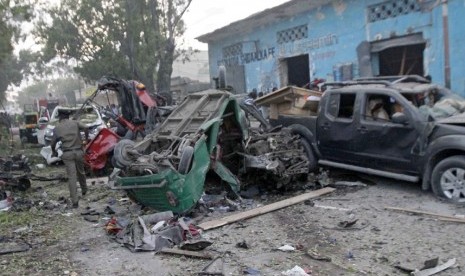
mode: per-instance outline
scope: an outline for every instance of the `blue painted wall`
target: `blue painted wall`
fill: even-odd
[[[451,60],[451,87],[453,91],[465,96],[465,0],[449,0],[449,33]]]
[[[369,23],[367,7],[384,2],[373,0],[347,0],[337,1],[314,10],[295,15],[289,19],[266,26],[261,26],[251,30],[245,34],[239,35],[235,34],[226,39],[209,43],[210,76],[215,78],[218,74],[218,67],[222,64],[233,64],[244,65],[245,73],[246,90],[250,91],[255,88],[259,91],[269,92],[274,87],[281,87],[280,74],[280,59],[309,53],[309,67],[311,78],[324,78],[328,80],[334,80],[333,68],[339,65],[353,63],[353,77],[358,77],[358,61],[356,49],[360,42],[365,41],[370,42],[417,33],[421,33],[426,43],[426,48],[424,52],[424,73],[431,75],[434,82],[444,85],[445,81],[444,64],[443,9],[442,5],[433,5],[428,9]],[[454,92],[465,96],[465,0],[449,0],[448,5],[451,76],[451,87]],[[308,25],[308,37],[292,42],[277,44],[277,32],[300,25]],[[242,54],[226,58],[222,55],[224,48],[238,43],[242,43]],[[371,61],[376,64],[376,57]],[[425,1],[432,3],[437,1]]]

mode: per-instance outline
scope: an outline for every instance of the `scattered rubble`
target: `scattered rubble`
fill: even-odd
[[[31,183],[29,178],[31,171],[28,162],[28,158],[23,155],[14,155],[6,158],[0,157],[0,191],[24,191],[31,187]]]
[[[60,238],[71,236],[70,242],[54,242],[60,244],[69,244],[68,252],[97,257],[97,252],[121,250],[118,243],[110,244],[100,236],[102,227],[112,237],[132,251],[145,251],[156,252],[158,257],[183,271],[184,275],[231,275],[231,271],[237,274],[260,275],[312,275],[312,271],[321,275],[333,275],[338,274],[324,274],[327,268],[338,269],[339,273],[365,273],[349,263],[364,262],[360,247],[343,247],[352,240],[364,240],[368,234],[366,242],[371,244],[369,248],[383,248],[388,252],[399,245],[390,240],[382,239],[387,231],[392,231],[390,227],[377,222],[376,218],[380,213],[394,214],[372,206],[360,204],[360,198],[340,198],[344,189],[354,191],[353,187],[343,187],[335,191],[330,187],[301,194],[294,192],[285,194],[285,201],[278,190],[264,194],[260,186],[256,186],[259,192],[248,199],[230,197],[229,193],[209,194],[203,193],[198,205],[182,217],[169,212],[158,212],[132,202],[126,195],[125,191],[117,190],[113,191],[107,190],[105,179],[88,179],[91,190],[85,200],[88,206],[76,211],[65,209],[67,192],[57,180],[64,177],[55,174],[42,178],[30,172],[30,179],[42,180],[55,179],[39,186],[36,181],[25,193],[14,194],[14,202],[9,212],[49,213],[65,223],[68,233]],[[40,248],[49,247],[51,241],[37,241],[42,234],[44,225],[20,224],[6,234],[6,240],[0,240],[0,246],[12,252],[0,253],[12,258],[18,254],[38,254]],[[437,259],[416,270],[414,266],[410,271],[422,276],[445,268],[458,273],[459,269],[450,261],[442,263]],[[82,275],[79,269],[82,264],[77,262],[75,267],[69,264],[48,274]],[[92,230],[89,241],[68,228],[82,228],[81,223]],[[393,257],[386,254],[376,255],[377,261],[367,260],[377,264],[384,262],[393,269]],[[418,211],[420,215],[426,215],[436,218],[462,220],[461,215],[442,215]],[[286,244],[291,251],[285,254],[276,249]],[[133,261],[142,258],[140,254],[124,256]],[[361,210],[370,209],[370,217],[361,216]],[[358,230],[345,235],[333,230]],[[51,187],[65,191],[61,194],[51,191]],[[130,271],[130,266],[118,268],[126,273]],[[58,225],[48,225],[48,230],[64,226]],[[309,219],[311,213],[319,214],[317,218]],[[11,264],[1,262],[0,269]],[[332,192],[331,197],[319,197]],[[331,206],[325,205],[325,201],[331,201]],[[361,187],[360,192],[371,187]],[[268,261],[259,262],[260,257]],[[117,258],[109,255],[108,259]],[[61,262],[66,263],[65,257]]]
[[[114,235],[115,240],[127,247],[133,252],[140,251],[153,251],[158,252],[165,248],[171,248],[177,245],[181,245],[182,242],[189,241],[191,246],[184,244],[184,248],[191,248],[201,249],[212,244],[204,241],[201,243],[193,243],[192,241],[201,239],[200,231],[191,223],[185,221],[185,218],[175,218],[171,211],[162,212],[140,216],[131,222],[122,224],[114,217],[107,223],[106,228],[108,233]],[[116,226],[121,225],[122,227]]]
[[[278,248],[278,250],[285,252],[291,252],[296,250],[295,247],[294,247],[290,245],[284,245]]]
[[[428,268],[417,271],[412,272],[412,275],[415,276],[426,276],[433,275],[447,269],[451,267],[456,264],[456,259],[454,258],[449,260],[446,263],[436,266],[432,268]]]
[[[281,275],[292,276],[311,276],[304,269],[299,266],[296,266],[291,269],[281,273],[283,274]]]
[[[0,255],[8,254],[26,251],[30,249],[31,247],[30,245],[23,241],[17,240],[13,240],[7,239],[3,237],[0,237]]]

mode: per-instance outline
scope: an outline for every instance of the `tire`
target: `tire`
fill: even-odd
[[[316,158],[314,153],[311,147],[312,136],[310,131],[305,127],[301,125],[295,124],[288,127],[292,130],[291,133],[299,135],[301,138],[302,144],[305,151],[308,159],[309,161],[309,174],[310,172],[314,172],[317,170],[318,166]]]
[[[187,174],[189,171],[192,163],[194,151],[194,148],[191,146],[187,146],[185,147],[184,147],[178,167],[178,172],[182,174]]]
[[[134,148],[134,141],[126,139],[123,139],[118,142],[115,147],[113,151],[114,162],[116,166],[117,167],[121,169],[126,167],[133,163],[133,162],[126,153],[126,150],[129,149]]]
[[[453,156],[445,159],[439,162],[434,168],[432,174],[432,188],[435,195],[446,199],[449,201],[457,203],[465,203],[465,158],[464,154],[459,156]]]
[[[309,163],[308,167],[308,171],[309,173],[314,172],[317,170],[317,163],[314,154],[308,141],[305,139],[301,137],[301,142],[308,159]]]

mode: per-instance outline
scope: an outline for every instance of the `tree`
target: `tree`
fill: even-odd
[[[44,61],[48,61],[57,56],[69,60],[75,60],[77,64],[75,70],[85,79],[91,81],[99,79],[103,75],[113,75],[123,78],[140,80],[148,87],[149,91],[155,91],[155,82],[159,92],[168,92],[170,88],[170,81],[172,70],[172,63],[178,54],[176,41],[184,32],[182,17],[192,0],[103,0],[99,1],[89,0],[62,0],[61,6],[48,10],[53,22],[49,25],[44,21],[39,25],[38,32],[45,46],[43,51]]]
[[[23,76],[22,70],[27,67],[27,63],[21,62],[21,56],[25,57],[28,56],[27,52],[22,51],[19,58],[14,55],[14,51],[13,42],[21,38],[19,26],[21,22],[27,21],[31,19],[30,5],[24,2],[26,0],[0,0],[0,82],[0,99],[4,99],[4,94],[7,88],[11,84],[19,84]]]

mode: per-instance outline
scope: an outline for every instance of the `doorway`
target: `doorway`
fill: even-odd
[[[392,47],[379,52],[379,75],[382,76],[407,75],[415,75],[424,76],[424,72],[423,63],[424,57],[425,43],[420,43],[422,44],[417,44],[404,46]]]
[[[226,69],[226,84],[227,86],[231,86],[233,90],[233,93],[241,94],[242,93],[246,93],[245,74],[245,70],[244,65],[236,65],[232,66],[227,66]]]
[[[281,60],[281,85],[283,86],[288,85],[292,85],[300,87],[307,85],[310,81],[309,56],[308,54],[301,55],[287,58]]]

